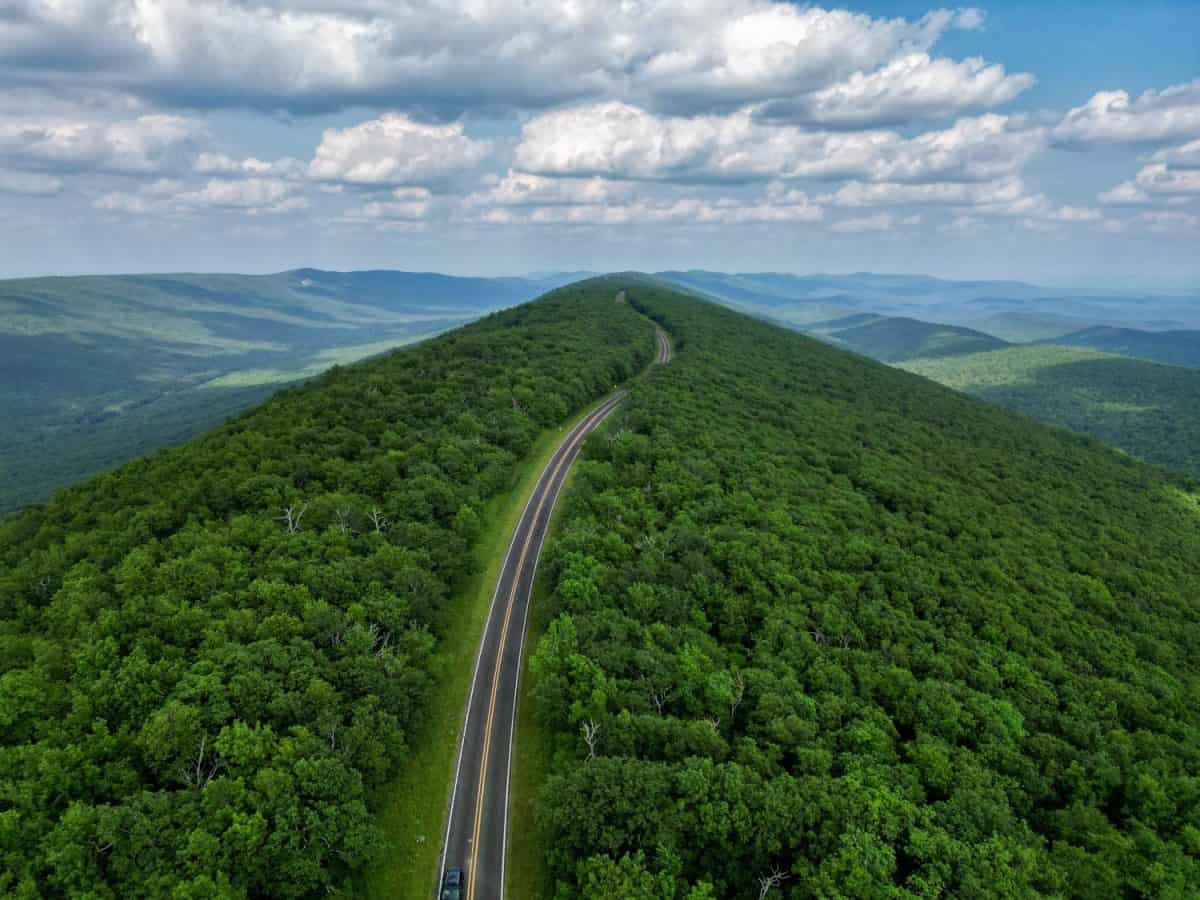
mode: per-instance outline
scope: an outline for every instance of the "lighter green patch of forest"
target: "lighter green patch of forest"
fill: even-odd
[[[323,350],[313,354],[302,361],[294,368],[268,368],[239,370],[205,382],[201,388],[233,388],[286,383],[312,377],[335,365],[347,365],[397,349],[407,344],[426,339],[433,335],[415,335],[410,337],[370,342]]]

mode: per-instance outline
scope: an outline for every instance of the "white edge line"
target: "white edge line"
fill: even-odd
[[[504,823],[502,837],[501,873],[499,900],[503,900],[506,887],[507,842],[509,819],[509,794],[511,779],[512,751],[515,734],[515,717],[520,697],[520,680],[523,667],[523,647],[526,633],[529,611],[532,605],[532,591],[535,583],[540,556],[546,535],[543,533],[543,540],[539,544],[530,579],[530,595],[526,603],[518,647],[517,672],[514,687],[514,699],[510,721],[510,730],[507,760],[504,802]],[[620,404],[625,398],[627,392],[622,392],[619,397],[613,398],[612,404],[589,430],[589,434],[601,425],[604,421]],[[553,499],[547,518],[547,532],[561,493],[561,487]],[[564,475],[564,482],[574,464],[573,458]],[[574,451],[577,458],[582,446],[582,441]]]
[[[521,531],[520,524],[524,519],[537,492],[538,485],[551,467],[557,452],[587,421],[596,411],[598,407],[585,414],[576,426],[568,433],[538,476],[522,510],[507,549],[493,593],[484,627],[482,631],[471,680],[471,685],[457,743],[457,756],[454,782],[452,787],[441,856],[434,895],[438,896],[444,876],[450,831],[452,826],[455,802],[461,776],[461,767],[465,737],[473,701],[475,685],[485,644],[504,572],[508,566],[517,535]]]

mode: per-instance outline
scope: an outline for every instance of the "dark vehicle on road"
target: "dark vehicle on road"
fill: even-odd
[[[444,876],[441,894],[441,900],[462,900],[464,883],[463,872],[461,868],[456,867],[447,869]]]

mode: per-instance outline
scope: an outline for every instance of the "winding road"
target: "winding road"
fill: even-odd
[[[542,546],[560,491],[587,435],[602,423],[620,404],[627,393],[622,389],[601,402],[568,433],[543,470],[518,521],[497,582],[479,648],[460,741],[439,874],[439,886],[448,868],[462,868],[466,877],[465,900],[499,900],[503,898],[508,825],[508,799],[513,739],[523,645],[532,589]],[[657,365],[671,362],[671,341],[665,332],[656,328]]]

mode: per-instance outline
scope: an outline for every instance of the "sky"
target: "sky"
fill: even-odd
[[[570,270],[885,271],[1079,285],[1200,289],[1200,2],[1001,2],[944,9],[914,2],[871,2],[829,7],[769,0],[295,0],[192,0],[0,0],[0,276],[155,271],[269,272],[298,267],[404,269],[487,275]]]

